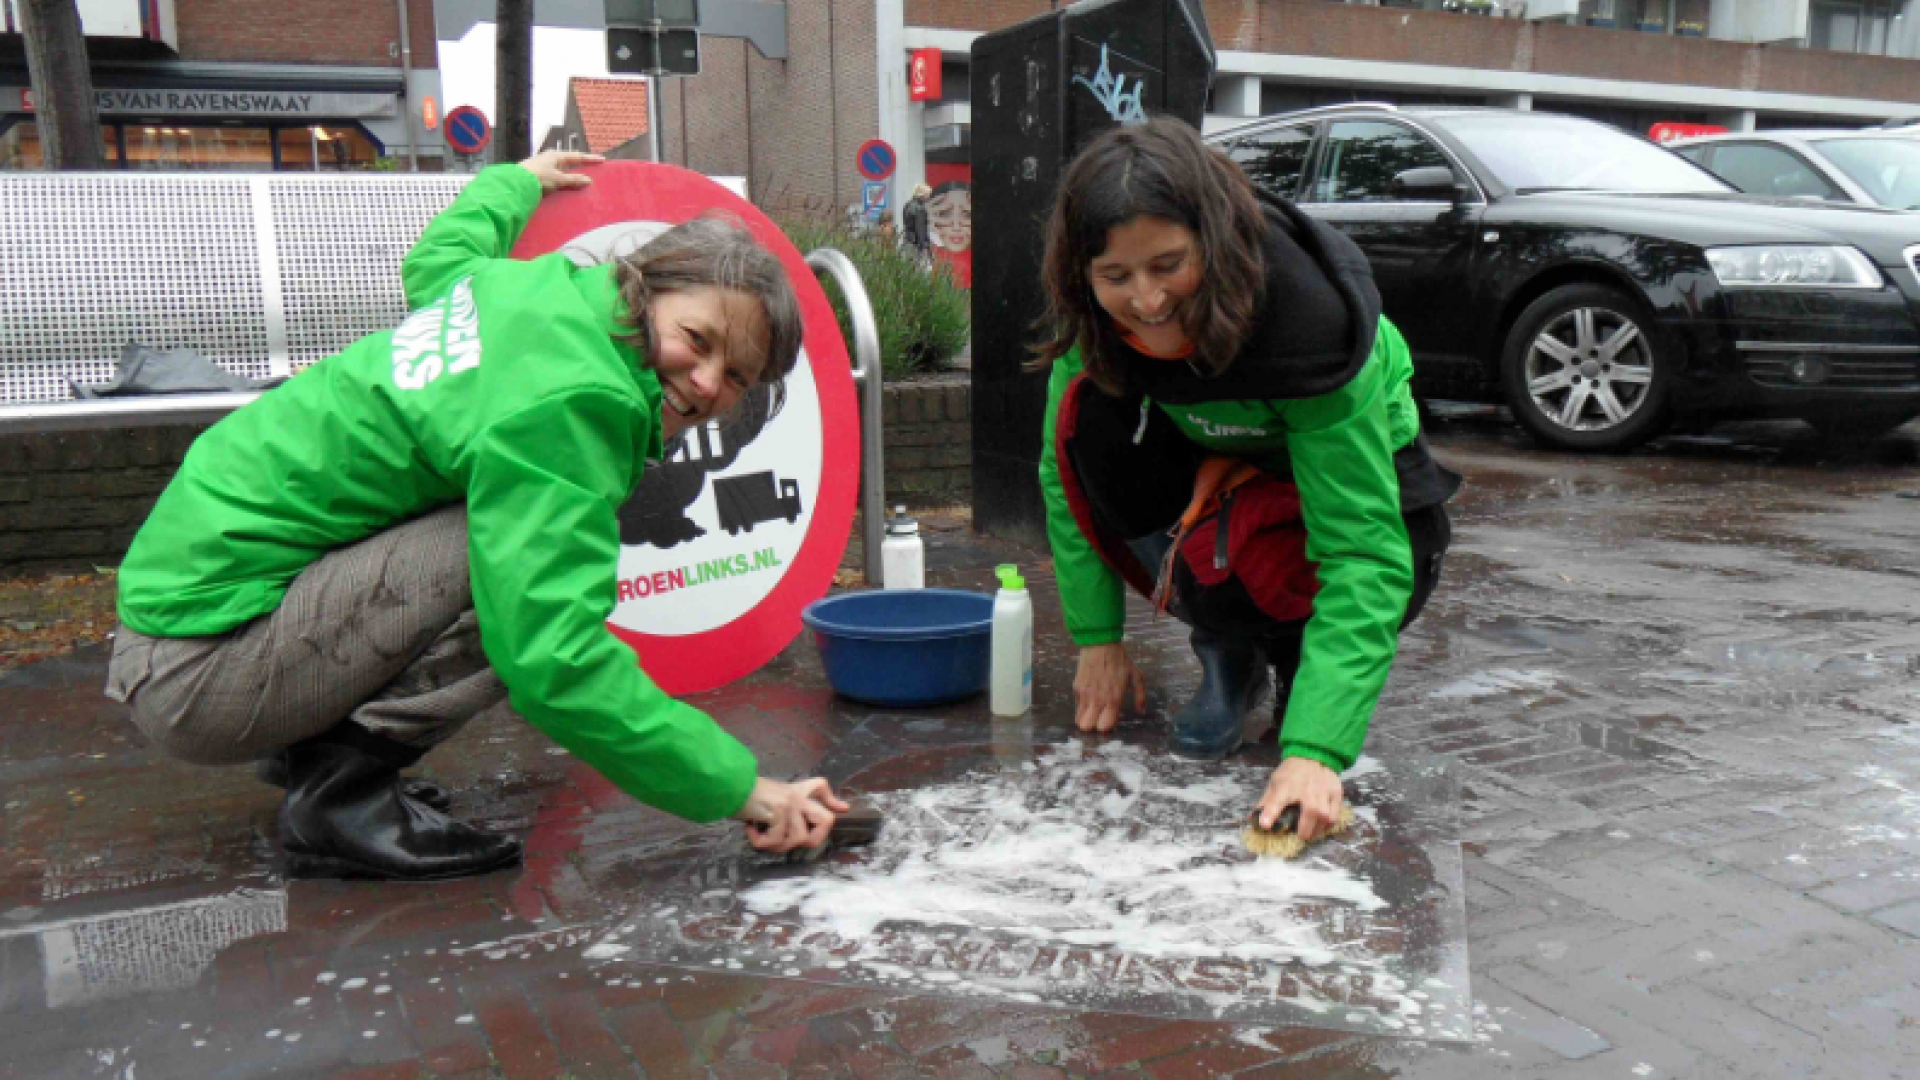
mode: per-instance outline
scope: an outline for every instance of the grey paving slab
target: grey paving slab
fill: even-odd
[[[1810,1032],[1858,1056],[1871,1057],[1910,1076],[1920,1071],[1920,1000],[1920,987],[1911,976],[1912,964],[1920,957],[1911,946],[1889,955],[1890,964],[1857,969],[1833,968],[1794,984],[1776,985],[1747,997],[1752,1006],[1785,1024]]]
[[[1920,901],[1911,901],[1874,911],[1869,916],[1876,922],[1895,929],[1916,938],[1920,938]]]
[[[1856,912],[1896,907],[1910,901],[1920,901],[1920,861],[1889,868],[1882,866],[1810,893],[1814,898],[1846,910]]]

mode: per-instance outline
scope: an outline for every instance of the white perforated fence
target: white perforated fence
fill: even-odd
[[[70,382],[106,383],[124,346],[133,341],[160,348],[193,348],[230,371],[253,378],[288,374],[404,317],[399,262],[434,214],[451,202],[468,176],[268,175],[164,176],[94,173],[0,175],[0,405],[71,400]]]
[[[294,371],[342,349],[366,334],[399,325],[406,313],[399,273],[402,259],[434,215],[451,202],[468,177],[409,178],[397,183],[383,177],[320,177],[270,178],[271,234],[277,250],[290,364]]]

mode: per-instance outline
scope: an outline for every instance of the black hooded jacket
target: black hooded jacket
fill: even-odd
[[[1358,375],[1372,354],[1382,312],[1381,298],[1365,255],[1348,236],[1284,200],[1260,191],[1259,196],[1269,227],[1262,246],[1266,278],[1265,305],[1239,355],[1218,375],[1197,367],[1145,356],[1122,344],[1121,371],[1130,396],[1142,395],[1166,406],[1242,400],[1280,401],[1316,397],[1339,389]],[[1460,478],[1434,463],[1421,437],[1397,451],[1394,464],[1400,480],[1402,509],[1409,511],[1445,502],[1458,490]]]

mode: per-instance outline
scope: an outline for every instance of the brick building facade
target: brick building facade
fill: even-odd
[[[1650,117],[1723,123],[1736,129],[1797,124],[1860,125],[1920,110],[1920,62],[1903,56],[1914,52],[1920,0],[1900,0],[1878,24],[1847,35],[1822,22],[1824,7],[1762,42],[1727,0],[1633,0],[1634,20],[1682,15],[1687,21],[1658,34],[1599,28],[1597,0],[1562,0],[1536,8],[1580,12],[1564,18],[1489,18],[1439,10],[1445,0],[1206,0],[1204,8],[1220,61],[1209,127],[1289,108],[1357,97],[1498,104],[1576,112],[1633,127]],[[884,137],[899,150],[900,166],[889,192],[890,211],[914,184],[966,175],[970,115],[966,62],[973,37],[1051,11],[1050,0],[785,0],[784,56],[770,56],[743,37],[705,35],[701,75],[663,81],[658,101],[662,157],[700,172],[747,177],[753,199],[837,210],[862,199],[853,153],[867,138]],[[419,123],[420,99],[438,96],[436,37],[457,38],[492,9],[455,0],[342,0],[326,5],[262,0],[159,0],[173,28],[168,41],[94,40],[97,76],[102,88],[309,89],[347,94],[336,113],[271,115],[274,139],[254,137],[251,152],[267,167],[310,168],[407,155],[411,139],[436,167],[441,139]],[[144,161],[125,128],[143,135],[255,124],[260,117],[142,111],[127,105],[110,114],[109,148],[135,167]],[[20,36],[0,32],[0,126],[16,127],[31,117],[19,91],[26,83]],[[937,101],[908,102],[904,72],[909,49],[938,49],[948,61],[945,94]],[[589,0],[557,0],[540,8],[543,23],[593,28],[604,9]],[[348,136],[339,146],[301,145],[286,132],[304,122],[329,136],[338,127]],[[412,74],[403,87],[399,12],[407,12]],[[1825,48],[1843,38],[1862,47],[1851,52]],[[709,18],[729,0],[712,0]]]
[[[1307,0],[1206,0],[1204,8],[1219,61],[1208,117],[1209,129],[1272,112],[1354,98],[1501,105],[1571,112],[1642,131],[1657,119],[1717,123],[1736,129],[1793,125],[1864,126],[1920,109],[1920,60],[1811,46],[1834,36],[1814,11],[1793,36],[1758,42],[1723,0],[1675,0],[1685,22],[1656,33],[1603,28],[1591,0],[1565,7],[1583,14],[1561,18],[1488,18],[1439,9],[1443,3]],[[742,38],[706,37],[701,76],[666,80],[660,96],[662,158],[703,172],[747,177],[753,199],[774,206],[800,201],[819,209],[842,209],[862,196],[853,153],[867,138],[884,137],[899,150],[899,168],[890,185],[890,213],[917,182],[964,182],[970,170],[968,52],[975,37],[1054,10],[1050,0],[786,0],[786,58],[772,60]],[[945,89],[939,101],[909,102],[904,91],[909,50],[936,49],[945,57]],[[1872,38],[1884,53],[1912,52],[1914,42],[1885,29]],[[1634,10],[1646,18],[1669,7],[1642,0]]]
[[[242,171],[365,168],[389,158],[401,168],[439,168],[442,139],[424,129],[422,100],[439,96],[435,18],[431,0],[333,0],[325,4],[271,0],[101,0],[87,8],[90,18],[125,10],[126,18],[88,27],[88,49],[109,168]],[[22,36],[10,0],[0,0],[0,168],[37,168],[39,153]]]
[[[662,159],[705,173],[748,177],[752,198],[769,206],[805,202],[822,211],[858,201],[862,188],[853,160],[859,145],[879,133],[875,0],[787,0],[787,60],[768,59],[742,38],[711,38],[703,42],[701,76],[665,80],[660,101]]]
[[[287,3],[282,0],[176,0],[180,60],[187,62],[273,64],[384,69],[399,68],[399,7],[394,0],[329,0],[324,4]],[[433,8],[426,0],[413,0],[406,6],[413,66],[430,70],[437,65]]]

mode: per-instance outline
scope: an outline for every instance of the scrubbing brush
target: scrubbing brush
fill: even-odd
[[[1251,812],[1241,833],[1242,845],[1259,857],[1275,856],[1287,859],[1297,858],[1310,845],[1297,833],[1301,807],[1295,804],[1284,807],[1271,830],[1263,829],[1259,823],[1260,812],[1258,808]],[[1337,821],[1318,836],[1314,842],[1347,832],[1354,819],[1351,807],[1343,804]]]
[[[884,825],[884,815],[877,809],[863,803],[854,803],[847,812],[837,815],[825,842],[815,847],[797,848],[790,851],[784,857],[789,864],[809,864],[819,860],[831,851],[868,845],[877,839]]]

